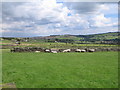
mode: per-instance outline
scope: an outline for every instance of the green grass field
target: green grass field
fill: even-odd
[[[84,53],[59,53],[55,54],[51,53],[12,53],[8,51],[10,50],[3,50],[2,60],[3,64],[2,63],[3,73],[3,83],[9,83],[13,82],[16,84],[17,88],[117,88],[118,86],[118,53],[116,52],[104,52]]]

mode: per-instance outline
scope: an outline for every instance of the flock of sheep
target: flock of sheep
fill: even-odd
[[[74,49],[70,50],[72,49],[63,49],[65,50],[61,50],[61,52],[65,53],[66,52],[95,52],[95,49],[87,49],[89,50],[85,49],[78,49],[72,50]],[[46,49],[45,52],[57,53],[60,52],[59,50],[50,49]],[[37,50],[36,52],[38,52]]]

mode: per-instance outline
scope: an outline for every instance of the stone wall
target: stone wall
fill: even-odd
[[[59,52],[92,52],[105,51],[120,51],[120,49],[118,47],[114,48],[84,48],[80,49],[82,48],[74,49],[69,49],[71,50],[67,49],[50,49],[38,47],[27,47],[21,48],[23,47],[19,47],[11,49],[11,52],[50,52],[48,53],[52,52],[56,52],[54,51]]]

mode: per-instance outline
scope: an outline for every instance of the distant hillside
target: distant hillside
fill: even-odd
[[[31,38],[31,39],[39,41],[42,41],[40,40],[47,42],[57,42],[72,43],[81,43],[79,44],[84,43],[100,43],[104,44],[102,43],[107,44],[118,44],[118,39],[119,41],[118,35],[119,37],[119,32],[110,32],[108,33],[99,34],[85,35],[53,35],[42,37],[35,37]]]
[[[120,32],[111,32],[109,33],[98,34],[90,35],[79,35],[76,37],[84,38],[85,41],[89,41],[87,40],[92,41],[107,41],[114,40],[118,39],[119,33]]]
[[[119,32],[111,32],[107,33],[99,34],[85,35],[53,35],[41,37],[37,37],[25,38],[21,38],[22,40],[23,41],[27,39],[32,42],[33,41],[42,42],[40,41],[45,42],[55,42],[70,43],[75,43],[82,44],[87,43],[87,44],[91,43],[106,44],[118,44],[118,42],[120,39],[118,38],[119,34]],[[10,40],[12,38],[6,38]],[[4,38],[5,40],[5,37]]]

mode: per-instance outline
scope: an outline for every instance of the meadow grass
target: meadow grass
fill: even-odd
[[[3,76],[3,83],[8,83],[13,82],[16,84],[17,88],[117,88],[118,86],[118,53],[116,52],[104,52],[84,53],[59,53],[55,54],[51,53],[12,53],[7,50],[3,50],[2,60]]]

